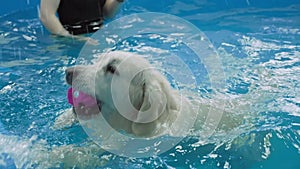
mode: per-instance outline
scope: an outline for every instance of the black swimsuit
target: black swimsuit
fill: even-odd
[[[72,34],[74,35],[87,33],[91,33],[96,31],[100,28],[103,23],[103,7],[105,3],[106,0],[61,0],[59,6],[57,13],[58,12],[59,19],[62,24],[66,30],[67,30]]]

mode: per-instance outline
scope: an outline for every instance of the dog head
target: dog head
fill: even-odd
[[[95,97],[96,100],[100,103],[99,106],[101,113],[112,127],[118,130],[123,130],[138,136],[151,136],[160,134],[164,127],[168,128],[169,123],[172,123],[176,117],[176,112],[179,108],[177,99],[168,82],[162,74],[156,69],[145,59],[141,56],[127,52],[116,51],[104,54],[92,65],[71,67],[66,70],[66,77],[67,83],[71,85],[76,89]]]

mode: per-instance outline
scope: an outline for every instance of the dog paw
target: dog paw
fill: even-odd
[[[66,110],[63,113],[56,118],[53,126],[52,127],[53,130],[57,130],[66,128],[71,127],[75,122],[76,124],[77,120],[76,116],[73,112],[73,109],[71,108]]]

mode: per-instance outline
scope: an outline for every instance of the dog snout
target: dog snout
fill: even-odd
[[[65,71],[66,78],[66,82],[70,85],[72,85],[72,82],[75,77],[77,73],[75,72],[75,68],[73,67],[69,68],[68,67]]]

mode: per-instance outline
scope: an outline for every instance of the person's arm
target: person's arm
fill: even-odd
[[[56,15],[57,10],[59,6],[60,0],[41,0],[40,7],[40,18],[45,27],[49,30],[48,31],[52,33],[53,34],[64,36],[71,36],[67,30],[65,30],[61,23]]]
[[[124,0],[106,0],[105,4],[104,5],[103,10],[104,18],[111,18],[115,15],[116,11],[120,8],[119,7]]]
[[[52,33],[57,35],[71,37],[78,40],[87,42],[90,44],[97,45],[98,43],[98,41],[88,37],[80,36],[76,36],[71,34],[65,29],[64,28],[56,15],[57,10],[59,6],[60,0],[41,0],[40,9],[40,18],[45,27],[49,30],[48,31]]]

